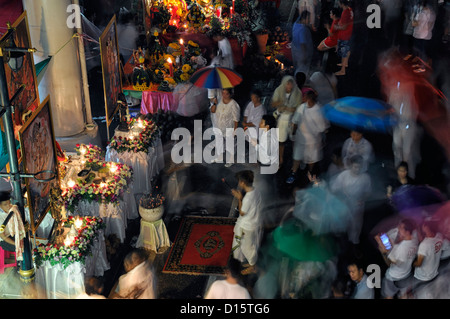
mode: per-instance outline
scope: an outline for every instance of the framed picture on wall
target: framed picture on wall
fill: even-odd
[[[26,174],[34,174],[42,172],[35,177],[41,180],[49,179],[55,177],[50,181],[44,182],[31,178],[26,178],[27,198],[27,204],[29,209],[31,229],[34,233],[50,208],[50,191],[52,187],[58,187],[59,180],[57,170],[57,163],[55,137],[54,135],[52,121],[49,96],[47,97],[35,111],[32,116],[22,128],[19,133],[22,152],[22,163]]]
[[[115,14],[104,30],[100,37],[100,50],[102,69],[105,105],[106,121],[108,128],[111,123],[114,115],[118,109],[118,96],[122,91],[122,83],[119,63],[120,59],[117,34],[117,28],[116,17]]]
[[[16,70],[12,70],[7,61],[7,57],[4,58],[6,80],[8,87],[9,98],[11,99],[23,84],[24,90],[11,102],[14,108],[13,119],[15,127],[23,125],[22,114],[28,111],[34,111],[39,105],[38,84],[37,84],[33,53],[29,52],[23,56],[22,66]],[[14,29],[13,34],[10,38],[1,40],[6,42],[10,46],[14,45],[20,48],[32,48],[26,11],[24,11],[18,19],[10,26]],[[10,42],[14,40],[14,44]]]

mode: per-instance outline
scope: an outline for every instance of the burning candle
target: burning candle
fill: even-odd
[[[84,155],[86,153],[86,149],[83,145],[82,147],[81,145],[80,150],[81,155]]]
[[[233,0],[232,3],[232,9],[231,18],[235,12],[235,0]]]
[[[173,62],[171,58],[169,57],[167,61],[169,64],[169,73],[172,78],[173,76]]]
[[[69,180],[67,184],[69,186],[67,187],[73,188],[75,185],[76,184],[75,181],[71,180]]]
[[[80,229],[82,227],[83,223],[83,222],[81,218],[77,218],[74,222],[74,224],[76,229]]]
[[[100,184],[100,187],[105,188],[107,187],[107,184],[103,182]]]
[[[67,235],[64,241],[64,244],[66,247],[71,245],[72,243],[72,239],[68,236]]]
[[[181,53],[184,58],[185,55],[185,51],[184,42],[182,38],[179,40],[181,48]]]

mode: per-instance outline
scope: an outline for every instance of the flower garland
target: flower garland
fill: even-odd
[[[118,204],[119,200],[122,199],[127,186],[132,180],[133,173],[132,168],[123,163],[107,162],[97,161],[95,165],[100,165],[114,174],[112,180],[98,184],[92,183],[87,180],[80,179],[74,180],[74,185],[70,186],[63,190],[62,198],[63,198],[66,210],[73,213],[80,201],[85,200],[89,202],[108,203]]]
[[[110,141],[109,146],[111,149],[115,149],[118,153],[125,152],[135,152],[133,153],[143,152],[148,153],[149,147],[153,144],[155,140],[159,135],[159,129],[153,121],[141,120],[137,121],[134,118],[130,123],[130,127],[137,125],[142,125],[143,129],[139,134],[139,137],[131,137],[113,136]]]
[[[93,160],[99,160],[103,158],[103,151],[99,146],[91,144],[88,145],[84,144],[76,144],[75,150],[78,156],[79,155],[83,155],[80,151],[84,150],[84,156],[86,160],[92,159]]]
[[[105,228],[105,224],[101,218],[91,217],[78,217],[69,216],[67,220],[63,221],[65,227],[71,227],[76,218],[80,218],[82,221],[82,225],[78,231],[78,236],[75,237],[73,243],[67,246],[63,245],[59,246],[54,243],[41,244],[33,250],[34,260],[36,267],[40,267],[45,261],[49,261],[52,266],[61,263],[65,269],[74,262],[80,262],[85,265],[86,256],[90,255],[94,240],[98,235],[98,231]]]

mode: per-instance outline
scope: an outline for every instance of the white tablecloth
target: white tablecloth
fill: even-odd
[[[151,250],[157,253],[159,249],[167,248],[171,246],[169,236],[165,225],[162,219],[160,219],[154,222],[148,222],[141,219],[140,234],[136,243],[136,248],[143,248]]]
[[[72,215],[101,217],[105,221],[106,225],[105,235],[115,234],[123,244],[125,237],[125,233],[127,225],[127,219],[135,219],[139,217],[136,201],[133,192],[133,185],[131,184],[123,195],[123,200],[119,200],[116,204],[111,203],[103,204],[96,202],[80,201],[78,205],[76,206],[75,211]]]
[[[103,276],[105,271],[111,268],[107,259],[105,241],[103,230],[100,230],[97,237],[94,238],[94,242],[92,248],[92,255],[86,257],[85,266],[80,262],[71,263],[65,270],[61,263],[51,266],[50,261],[45,261],[43,265],[36,269],[35,282],[39,292],[45,294],[39,296],[39,298],[48,299],[71,299],[75,298],[80,294],[85,292],[84,283],[85,277],[98,276]]]
[[[134,194],[141,194],[150,192],[152,188],[151,179],[161,171],[164,167],[164,157],[161,139],[158,139],[154,146],[150,147],[148,153],[142,152],[123,152],[119,153],[114,149],[107,147],[107,151],[105,157],[105,161],[119,162],[132,167],[133,171]]]

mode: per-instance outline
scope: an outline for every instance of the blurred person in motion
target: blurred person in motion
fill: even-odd
[[[410,288],[413,292],[418,286],[423,285],[435,279],[439,272],[438,271],[442,251],[443,237],[437,230],[436,222],[429,220],[427,220],[422,223],[419,235],[422,239],[418,247],[417,256],[416,260],[413,262],[414,272],[414,277]]]
[[[296,178],[297,171],[301,164],[308,164],[308,171],[312,173],[316,163],[323,159],[322,144],[322,135],[330,125],[324,117],[320,106],[317,102],[317,94],[313,91],[308,91],[305,95],[305,102],[298,107],[292,118],[291,122],[293,127],[292,131],[295,138],[293,152],[293,164],[290,175],[286,181],[288,184],[292,184]]]
[[[106,299],[106,297],[102,295],[104,286],[103,287],[103,283],[101,279],[96,277],[90,277],[85,280],[85,292],[79,295],[76,299]]]
[[[281,83],[275,90],[272,96],[271,103],[271,107],[276,109],[273,114],[277,120],[277,126],[279,130],[279,162],[280,166],[283,165],[285,144],[288,140],[290,131],[290,122],[293,115],[297,108],[302,102],[302,93],[298,86],[294,77],[286,74],[282,79]]]
[[[152,268],[148,260],[148,256],[144,249],[134,249],[125,256],[124,263],[124,268],[126,272],[124,275],[120,276],[116,291],[117,295],[115,297],[122,299],[156,299],[156,279]]]
[[[348,239],[355,246],[352,248],[356,249],[356,245],[358,245],[360,241],[360,235],[363,223],[365,203],[370,194],[372,189],[370,176],[362,170],[363,166],[363,158],[359,155],[355,155],[350,158],[350,167],[341,173],[334,179],[330,185],[330,190],[344,201],[347,205],[350,211],[350,220],[347,233]]]
[[[335,28],[338,32],[338,54],[341,58],[341,63],[337,65],[340,66],[341,70],[335,73],[338,77],[346,74],[346,69],[348,66],[350,54],[350,41],[352,36],[353,30],[353,13],[352,9],[348,0],[340,0],[339,3],[340,7],[342,10],[341,18]]]
[[[314,52],[314,46],[311,31],[308,22],[310,15],[308,11],[302,11],[298,19],[293,23],[292,32],[292,40],[291,49],[294,67],[294,73],[300,72],[304,73],[308,78],[311,65]]]
[[[360,155],[363,159],[362,168],[361,166],[362,172],[366,172],[368,170],[369,166],[374,160],[374,153],[372,144],[368,140],[364,138],[363,133],[360,131],[353,130],[350,134],[350,137],[344,141],[342,148],[342,158],[344,165],[346,169],[350,168],[350,159],[355,155]]]
[[[356,286],[353,293],[350,297],[352,299],[374,299],[375,294],[374,287],[370,288],[367,283],[368,278],[366,274],[362,265],[358,261],[354,261],[349,263],[347,267],[348,273],[352,281],[355,282]]]
[[[241,283],[241,263],[237,260],[231,257],[226,267],[225,273],[226,279],[222,280],[217,280],[212,283],[205,296],[204,299],[252,299],[248,291]]]
[[[380,238],[380,234],[376,235],[375,239],[378,244],[378,250],[380,251],[385,262],[389,266],[382,281],[381,296],[386,299],[392,299],[397,296],[399,298],[406,298],[406,295],[412,272],[412,265],[417,253],[418,243],[416,227],[415,223],[410,219],[402,219],[399,223],[397,228],[389,231],[388,234],[392,249],[389,250],[384,246]]]
[[[232,189],[232,194],[238,201],[238,207],[239,215],[234,228],[234,234],[232,247],[233,251],[233,257],[243,263],[246,262],[249,263],[243,265],[247,268],[242,271],[245,275],[256,271],[255,266],[258,256],[258,252],[262,235],[262,225],[261,206],[262,200],[260,191],[253,186],[254,174],[252,170],[244,170],[236,173],[236,177],[238,181],[238,189]]]

